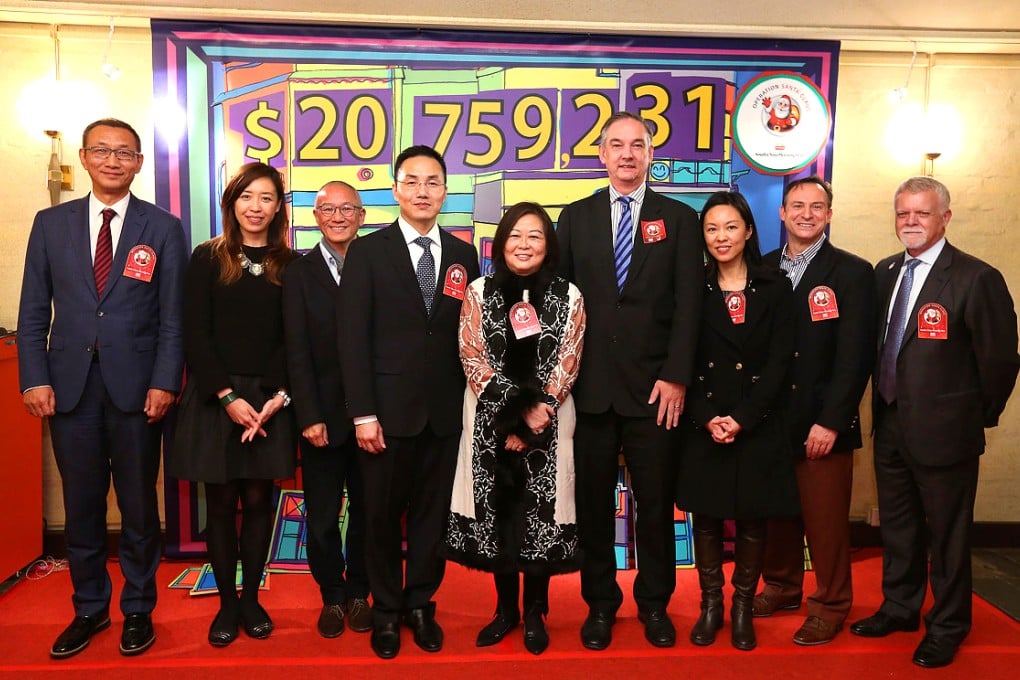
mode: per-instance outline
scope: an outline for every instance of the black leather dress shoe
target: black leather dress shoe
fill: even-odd
[[[208,640],[211,645],[219,647],[224,647],[230,644],[237,638],[239,629],[239,613],[236,607],[232,609],[220,609],[210,627],[208,635]]]
[[[124,622],[119,650],[123,656],[132,656],[140,654],[149,648],[155,642],[155,635],[150,613],[135,613],[127,615]]]
[[[947,666],[952,662],[958,649],[958,644],[948,638],[926,634],[915,651],[912,659],[914,664],[927,668],[935,668]]]
[[[639,611],[638,618],[644,625],[645,638],[655,647],[671,647],[675,645],[676,633],[674,625],[664,609],[652,609],[645,611]]]
[[[396,657],[400,648],[400,638],[399,625],[396,621],[391,622],[381,623],[375,620],[370,640],[371,646],[376,655],[383,659],[390,659]]]
[[[476,647],[484,647],[494,645],[500,642],[507,634],[518,626],[519,620],[519,614],[513,617],[513,613],[497,612],[492,621],[483,628],[478,634],[476,641]]]
[[[58,637],[51,648],[50,656],[57,659],[70,657],[78,653],[87,647],[92,636],[110,626],[109,611],[105,610],[93,616],[76,616],[71,623]]]
[[[427,607],[412,609],[408,612],[405,620],[407,625],[413,630],[413,638],[416,645],[423,650],[429,652],[437,652],[442,648],[443,640],[443,631],[434,618],[435,604],[431,602]]]
[[[615,614],[591,610],[582,625],[580,633],[583,646],[593,650],[605,650],[609,645],[612,638],[611,630],[615,620]]]
[[[850,630],[853,634],[864,637],[884,637],[894,632],[910,632],[917,631],[919,627],[919,618],[905,620],[897,619],[889,616],[879,610],[874,615],[856,622],[850,626]]]

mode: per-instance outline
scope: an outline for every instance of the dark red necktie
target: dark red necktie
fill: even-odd
[[[102,211],[103,221],[98,235],[94,263],[94,273],[98,296],[102,296],[109,277],[112,265],[112,250],[111,221],[116,214],[114,210],[107,208]]]

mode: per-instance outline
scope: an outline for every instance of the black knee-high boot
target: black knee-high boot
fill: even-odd
[[[496,610],[493,620],[480,631],[476,640],[476,646],[481,647],[493,645],[502,640],[508,632],[516,628],[520,620],[520,611],[518,607],[518,601],[520,590],[520,578],[517,572],[494,574],[494,582],[497,595],[497,603]]]
[[[721,519],[695,515],[693,522],[693,534],[695,557],[701,591],[701,614],[690,634],[691,643],[698,645],[709,645],[715,642],[717,631],[723,626],[723,595],[722,590],[724,582],[722,567],[723,523]]]
[[[526,574],[524,576],[524,645],[527,650],[536,655],[541,654],[549,646],[549,638],[544,623],[544,618],[548,611],[548,593],[550,578],[549,574]]]
[[[753,626],[753,600],[761,572],[765,550],[766,522],[762,520],[736,520],[735,563],[732,579],[734,594],[731,612],[732,632],[732,643],[735,648],[746,651],[754,649],[756,645],[756,638]]]

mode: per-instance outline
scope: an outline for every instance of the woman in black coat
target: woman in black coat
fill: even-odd
[[[799,513],[798,495],[779,397],[794,345],[794,310],[792,292],[788,277],[763,265],[754,221],[746,200],[738,193],[718,192],[709,198],[701,215],[707,258],[703,308],[694,383],[688,391],[677,491],[677,506],[694,514],[693,527],[695,558],[702,593],[701,616],[692,630],[691,641],[699,645],[711,644],[723,622],[722,519],[736,519],[735,565],[733,574],[732,643],[737,649],[750,650],[757,645],[752,623],[752,603],[763,560],[766,519]]]

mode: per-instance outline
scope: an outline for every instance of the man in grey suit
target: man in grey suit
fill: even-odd
[[[949,665],[972,625],[972,583],[970,539],[980,457],[985,447],[984,428],[995,427],[1015,384],[1019,365],[1016,313],[1004,279],[998,270],[952,246],[944,235],[952,215],[948,188],[930,177],[914,177],[901,184],[894,195],[896,234],[907,250],[882,260],[875,268],[880,317],[873,395],[875,465],[883,547],[883,603],[875,614],[851,625],[851,633],[866,637],[883,637],[893,632],[917,630],[929,580],[934,602],[924,618],[926,633],[913,655],[913,662],[925,668]]]
[[[28,413],[49,419],[56,462],[62,478],[66,541],[74,594],[75,618],[51,646],[51,657],[64,659],[85,649],[92,635],[110,626],[111,581],[106,568],[106,500],[112,475],[122,519],[119,558],[125,581],[119,605],[125,617],[120,646],[122,655],[141,654],[155,641],[151,616],[156,600],[155,574],[160,558],[160,526],[155,485],[159,469],[162,420],[180,387],[183,370],[181,315],[184,272],[188,256],[183,227],[177,218],[131,194],[130,187],[143,162],[138,134],[128,124],[116,119],[101,119],[86,127],[79,156],[92,181],[91,195],[38,212],[29,238],[19,312],[19,381]]]

